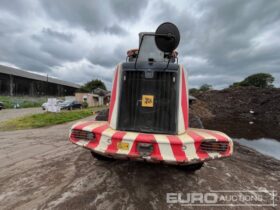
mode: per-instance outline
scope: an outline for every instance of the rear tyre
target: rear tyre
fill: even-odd
[[[91,150],[92,157],[98,160],[105,161],[112,161],[115,159],[111,158],[108,157],[104,156],[103,156],[92,151]]]
[[[200,163],[198,163],[189,165],[183,166],[184,170],[191,172],[194,172],[201,169],[204,163],[202,162]]]
[[[106,110],[102,110],[98,112],[95,118],[96,121],[108,121],[109,111],[109,109],[104,109]]]

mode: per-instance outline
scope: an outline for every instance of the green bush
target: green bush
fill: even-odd
[[[212,85],[206,84],[202,84],[204,85],[200,86],[199,90],[203,92],[208,91],[213,89]]]
[[[33,128],[37,128],[42,127],[59,124],[76,120],[81,119],[87,117],[91,115],[96,111],[104,109],[104,107],[97,107],[93,108],[89,108],[80,110],[67,111],[63,111],[56,113],[47,112],[25,116],[19,118],[13,119],[0,123],[0,131],[15,130]]]
[[[235,87],[248,86],[252,86],[262,88],[266,88],[273,87],[273,83],[275,79],[274,78],[271,74],[265,73],[258,73],[249,76],[242,81],[240,82],[233,83],[230,87]]]

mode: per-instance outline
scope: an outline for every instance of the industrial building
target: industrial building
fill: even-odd
[[[64,81],[46,76],[41,75],[32,73],[14,68],[6,66],[0,65],[0,95],[19,96],[65,96],[74,95],[76,90],[81,87],[78,85],[70,82]]]

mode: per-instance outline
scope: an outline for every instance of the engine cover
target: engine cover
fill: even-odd
[[[179,66],[176,64],[169,65],[168,69],[165,69],[166,66],[158,65],[148,65],[142,68],[135,69],[133,65],[129,64],[124,64],[122,70],[120,82],[120,103],[118,115],[117,126],[117,130],[156,133],[176,134],[177,130],[178,92],[179,85],[178,81],[178,72]]]

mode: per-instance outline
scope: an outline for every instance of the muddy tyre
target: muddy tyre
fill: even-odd
[[[112,158],[108,158],[110,157],[103,156],[92,151],[91,152],[92,157],[98,160],[105,161],[111,161],[115,159]]]
[[[102,110],[98,112],[96,117],[95,118],[96,121],[108,121],[109,111],[109,109],[104,109],[106,110]]]

